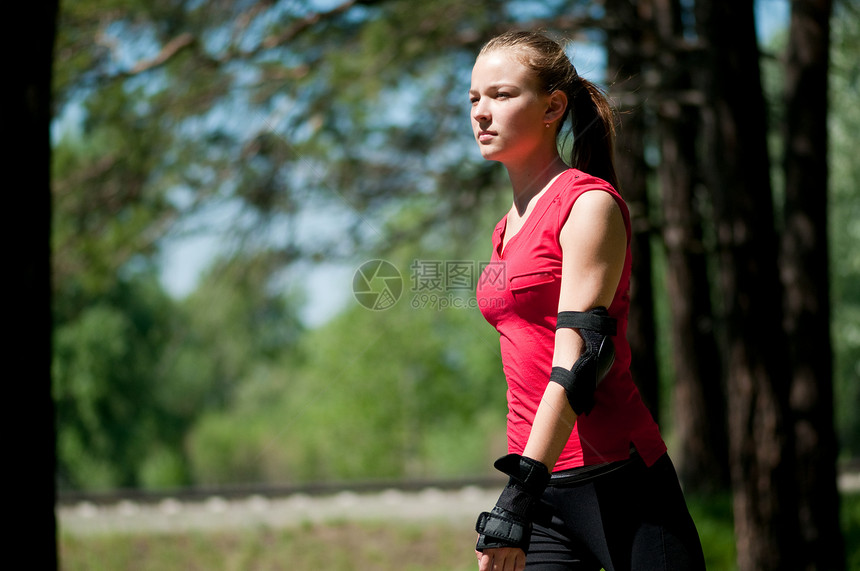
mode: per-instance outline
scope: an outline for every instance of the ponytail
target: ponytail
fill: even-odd
[[[568,113],[571,118],[571,129],[573,140],[569,160],[570,166],[607,181],[620,192],[614,161],[615,115],[602,89],[592,82],[578,76],[569,94]]]

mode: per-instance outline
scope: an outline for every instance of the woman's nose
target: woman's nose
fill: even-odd
[[[483,122],[489,120],[489,113],[483,103],[483,100],[479,100],[473,107],[472,111],[472,115],[475,120],[479,122]]]
[[[484,101],[483,97],[477,100],[472,107],[472,118],[481,123],[490,119],[490,114]]]

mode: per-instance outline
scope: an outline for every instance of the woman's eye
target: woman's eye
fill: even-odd
[[[510,95],[508,93],[504,92],[500,92],[496,94],[496,98],[499,99],[505,99],[510,97]]]

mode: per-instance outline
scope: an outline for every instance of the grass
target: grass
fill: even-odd
[[[270,570],[309,571],[474,571],[476,567],[472,549],[475,537],[469,522],[456,526],[442,522],[434,522],[426,525],[340,522],[332,522],[324,525],[307,525],[283,529],[261,528],[229,532],[203,533],[77,536],[65,533],[60,538],[61,568],[66,571],[126,570],[131,571],[211,570],[238,571]],[[689,498],[690,508],[700,533],[709,571],[735,570],[735,553],[730,499],[725,495],[705,498]],[[848,569],[860,569],[860,492],[843,496],[842,525],[847,547]]]
[[[856,570],[860,569],[860,491],[852,494],[843,494],[842,498],[841,515],[841,525],[846,547],[847,564],[846,569],[851,570]]]
[[[706,568],[712,571],[735,569],[736,551],[735,546],[731,498],[729,494],[723,494],[710,496],[696,497],[687,496],[688,507],[696,524],[702,544],[706,562]]]
[[[128,570],[189,570],[229,570],[350,571],[354,570],[447,571],[473,570],[475,558],[469,551],[474,542],[474,532],[467,526],[458,529],[446,524],[432,524],[428,526],[335,522],[326,524],[283,529],[262,528],[231,532],[166,534],[160,535],[62,536],[60,542],[62,569],[69,571]]]

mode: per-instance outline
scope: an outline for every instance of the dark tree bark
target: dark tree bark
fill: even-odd
[[[844,549],[839,523],[839,499],[836,483],[837,446],[833,420],[832,353],[830,333],[830,314],[827,221],[828,166],[827,161],[827,122],[831,0],[793,0],[785,73],[785,123],[784,127],[785,221],[782,243],[781,271],[785,297],[785,329],[789,339],[791,370],[791,404],[796,442],[799,514],[805,560],[797,569],[840,569],[845,567]]]
[[[56,540],[54,458],[55,443],[53,402],[51,393],[50,230],[51,226],[50,163],[50,110],[53,49],[56,30],[57,1],[16,4],[12,9],[14,25],[23,27],[18,48],[11,57],[12,69],[8,75],[11,94],[6,126],[13,139],[8,162],[13,181],[7,185],[8,212],[13,214],[10,225],[14,230],[9,267],[13,271],[6,281],[11,291],[10,316],[12,346],[8,353],[11,363],[7,386],[11,392],[9,401],[19,413],[20,430],[10,438],[6,473],[10,487],[14,492],[13,507],[8,513],[13,523],[10,544],[28,546],[24,556],[27,567],[38,569],[56,569],[58,565]]]
[[[697,170],[696,144],[699,128],[698,121],[701,96],[693,96],[689,70],[697,68],[697,54],[683,40],[680,2],[676,0],[654,0],[655,29],[659,40],[656,63],[665,97],[658,97],[656,129],[661,156],[658,174],[662,213],[662,231],[667,263],[667,291],[670,301],[671,326],[675,380],[673,427],[678,437],[674,455],[680,478],[688,490],[710,492],[728,488],[728,447],[726,441],[725,398],[718,347],[716,342],[710,284],[700,208],[696,206]]]
[[[622,0],[609,0],[606,5],[609,14],[608,35],[608,68],[614,76],[609,77],[611,95],[617,94],[621,117],[616,145],[616,164],[621,190],[630,210],[633,231],[631,249],[634,262],[631,278],[630,296],[631,300],[627,334],[632,353],[631,372],[645,403],[655,420],[659,422],[659,373],[657,359],[651,245],[652,229],[647,184],[649,172],[645,159],[645,125],[643,103],[639,96],[642,86],[642,22],[633,4]]]
[[[704,149],[713,208],[724,331],[728,401],[729,452],[739,567],[741,571],[791,569],[798,563],[798,533],[793,434],[788,406],[787,343],[782,328],[782,291],[777,264],[778,244],[774,224],[767,145],[767,124],[752,3],[745,0],[701,0],[696,3],[697,28],[708,52],[708,66],[702,66],[702,89],[708,100],[703,109]]]

